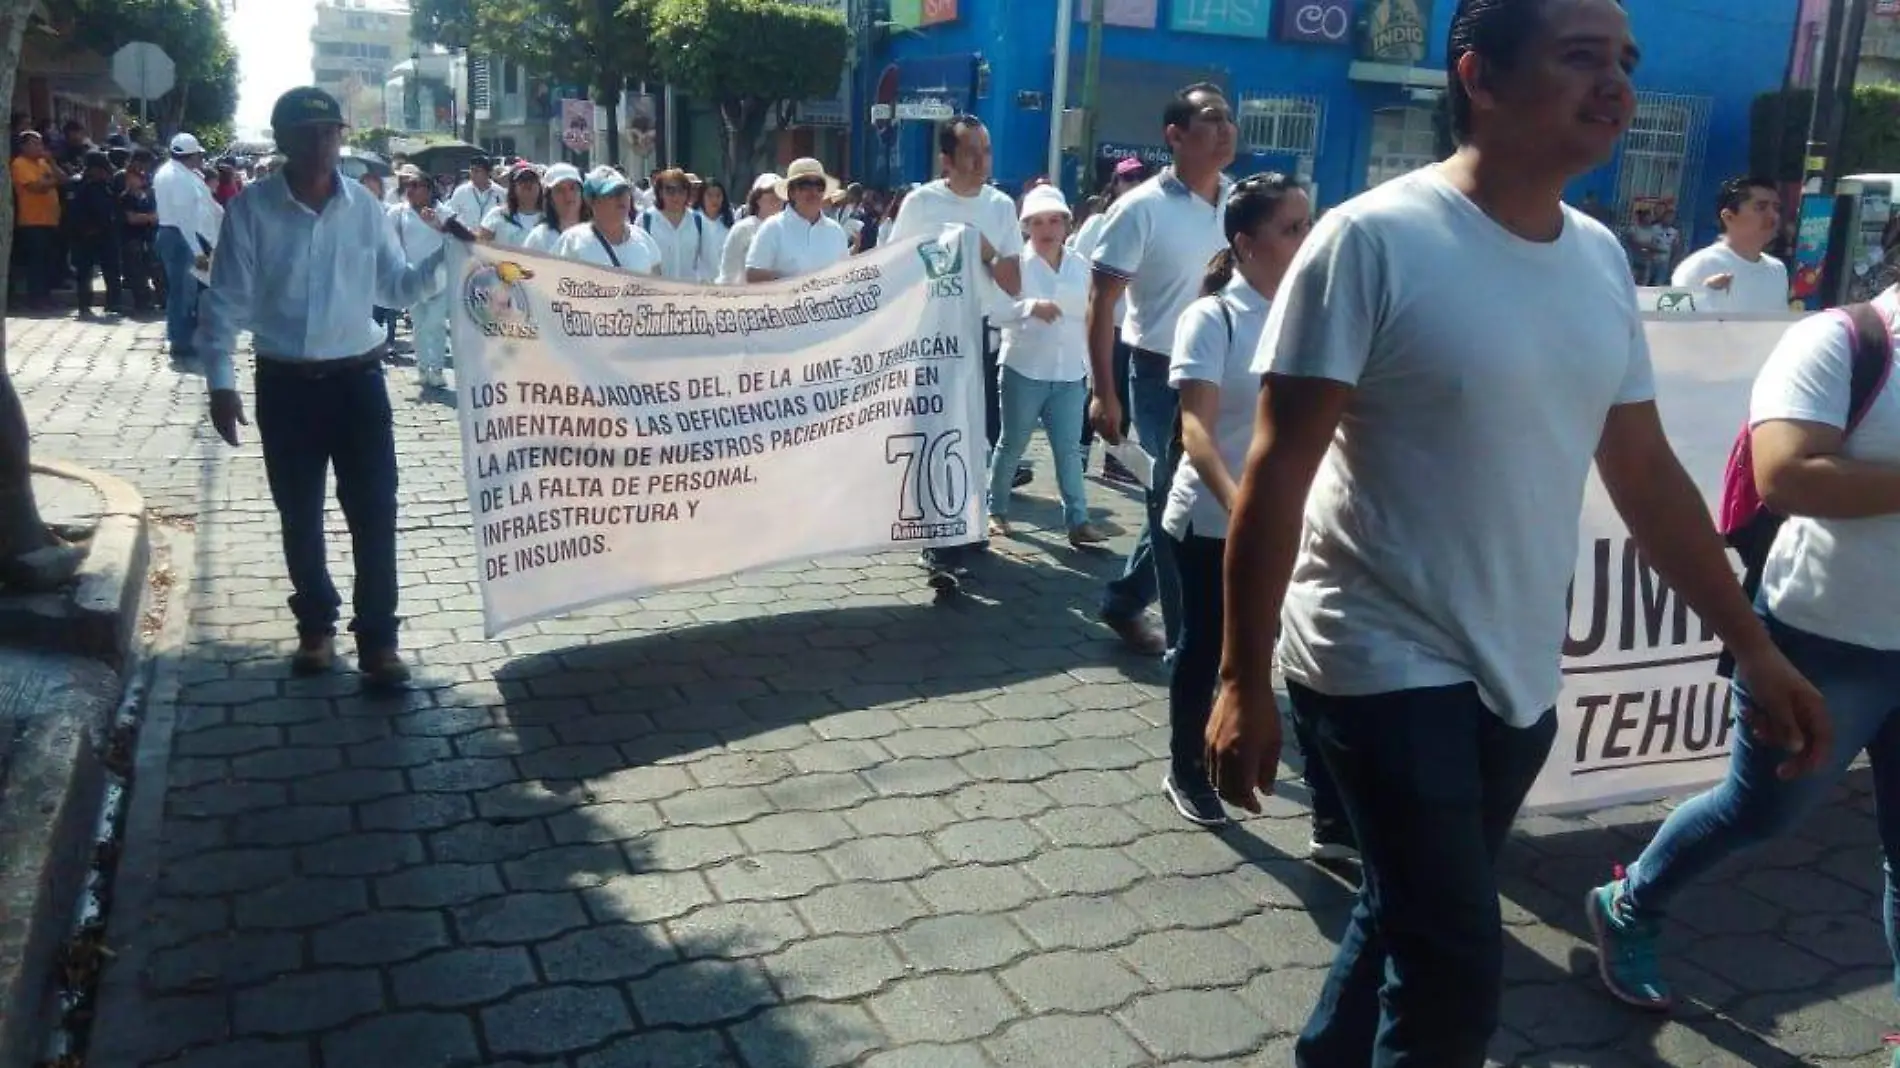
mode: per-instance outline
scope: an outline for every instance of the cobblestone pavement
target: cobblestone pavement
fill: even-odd
[[[1344,888],[1297,860],[1306,819],[1296,784],[1265,815],[1221,836],[1187,830],[1158,796],[1166,705],[1159,667],[1124,656],[1088,615],[1114,554],[1082,555],[1035,529],[986,562],[965,604],[932,608],[908,559],[839,559],[740,577],[547,622],[495,643],[482,640],[452,409],[415,401],[412,372],[393,374],[403,461],[405,638],[421,664],[417,692],[395,703],[362,699],[352,676],[290,681],[282,570],[257,447],[213,448],[199,380],[161,356],[158,325],[12,320],[11,354],[40,451],[132,477],[158,512],[197,520],[169,527],[185,615],[162,650],[112,935],[114,952],[89,1068],[432,1068],[436,1066],[1075,1066],[1286,1063],[1349,903]],[[1508,977],[1496,1063],[1527,1066],[1884,1064],[1877,1051],[1894,1014],[1879,926],[1871,798],[1861,780],[1804,831],[1689,895],[1668,946],[1689,1004],[1665,1019],[1624,1011],[1594,988],[1579,910],[1583,890],[1645,841],[1660,811],[1649,807],[1525,821],[1507,859]],[[1134,509],[1120,493],[1092,483],[1093,497],[1131,528]],[[1054,519],[1049,501],[1034,498],[1023,526]]]

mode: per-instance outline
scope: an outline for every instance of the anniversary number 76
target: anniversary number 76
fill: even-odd
[[[969,470],[961,449],[964,436],[962,429],[950,429],[933,436],[920,432],[888,436],[886,443],[887,464],[903,463],[904,472],[900,488],[899,519],[905,522],[927,522],[926,507],[932,509],[941,520],[952,520],[961,515],[970,491]]]

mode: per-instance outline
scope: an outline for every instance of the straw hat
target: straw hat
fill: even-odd
[[[820,178],[826,183],[826,196],[838,191],[839,181],[827,173],[821,161],[813,158],[801,158],[793,161],[788,167],[783,178],[778,182],[775,191],[780,198],[790,200],[790,185],[803,179]]]

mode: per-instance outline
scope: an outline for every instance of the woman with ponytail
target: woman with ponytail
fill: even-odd
[[[1227,244],[1211,259],[1202,286],[1203,296],[1182,313],[1168,375],[1180,398],[1179,456],[1161,525],[1172,541],[1181,585],[1182,620],[1170,687],[1172,770],[1167,785],[1171,798],[1205,786],[1204,733],[1211,713],[1222,651],[1224,558],[1229,513],[1252,438],[1260,378],[1249,369],[1279,283],[1310,227],[1311,201],[1297,181],[1275,172],[1253,176],[1235,185],[1223,214]],[[1350,828],[1340,809],[1337,794],[1319,759],[1305,761],[1314,819],[1313,859],[1332,863],[1357,857]],[[1177,802],[1176,808],[1199,824],[1212,825],[1197,808]]]

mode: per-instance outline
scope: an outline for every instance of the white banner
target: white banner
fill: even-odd
[[[1687,793],[1719,781],[1726,772],[1730,728],[1727,682],[1714,672],[1722,645],[1642,560],[1594,471],[1586,491],[1564,659],[1557,742],[1525,806],[1537,810],[1579,810]],[[1639,291],[1655,370],[1659,407],[1672,446],[1714,510],[1719,501],[1726,457],[1746,417],[1753,379],[1795,314],[1734,316],[1688,310],[1721,303],[1705,291],[1647,289]]]
[[[464,459],[488,635],[585,606],[788,561],[822,556],[963,543],[979,530],[985,502],[981,314],[972,272],[980,256],[969,232],[949,229],[942,236],[883,247],[813,275],[762,285],[705,288],[489,246],[459,247],[449,267],[456,290],[453,336]]]

